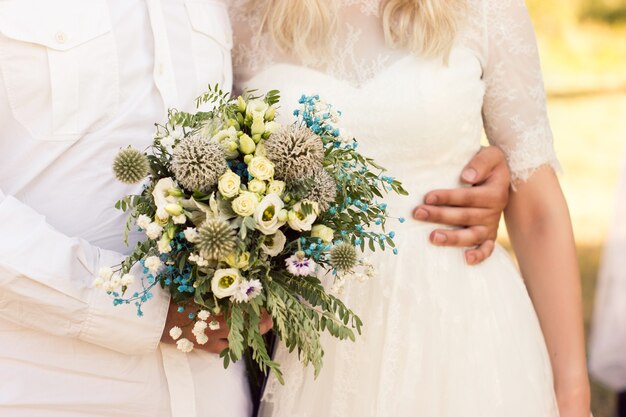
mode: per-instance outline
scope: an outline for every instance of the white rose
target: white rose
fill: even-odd
[[[172,178],[163,178],[158,181],[152,193],[157,210],[157,215],[162,219],[166,219],[170,216],[165,209],[168,204],[177,203],[180,199],[180,197],[174,197],[169,194],[169,190],[176,188],[175,184]]]
[[[277,180],[274,180],[269,183],[267,190],[268,194],[276,194],[280,196],[283,194],[286,186],[285,182]]]
[[[288,217],[288,223],[290,227],[294,230],[299,231],[307,231],[311,230],[312,224],[317,218],[316,211],[317,213],[317,203],[304,201],[305,202],[298,202],[289,212]],[[302,211],[302,204],[305,203],[309,204],[313,206],[312,212],[306,215]]]
[[[248,182],[248,190],[257,194],[263,194],[266,190],[266,185],[264,181],[256,180],[258,179],[254,179]]]
[[[162,263],[159,257],[155,256],[148,256],[144,261],[144,267],[148,269],[151,274],[155,274],[161,268],[162,264]]]
[[[186,240],[191,243],[194,243],[197,239],[199,235],[197,229],[192,227],[188,227],[183,231]]]
[[[163,231],[163,227],[162,227],[158,224],[155,222],[151,222],[146,229],[146,234],[149,239],[154,240],[158,239]]]
[[[225,198],[232,198],[239,194],[241,182],[241,178],[237,174],[229,170],[221,176],[218,182],[218,188],[221,194]]]
[[[232,296],[237,289],[241,281],[241,277],[238,270],[233,268],[229,268],[227,269],[220,269],[216,270],[211,283],[212,291],[217,298],[224,298]]]
[[[138,227],[145,230],[152,221],[150,217],[142,214],[143,215],[138,216],[136,223]]]
[[[271,256],[276,256],[282,252],[286,243],[286,238],[284,234],[279,230],[273,235],[265,237],[263,242],[261,248],[264,252]]]
[[[246,191],[240,192],[240,194],[232,203],[232,207],[235,213],[243,217],[249,216],[253,214],[255,210],[259,203],[259,199],[256,193]]]
[[[314,226],[313,225],[311,232],[311,236],[315,238],[320,238],[323,242],[328,243],[332,242],[334,235],[334,231],[330,228],[324,225],[319,224]]]
[[[262,156],[255,156],[248,165],[248,172],[255,178],[261,180],[268,180],[273,177],[274,173],[274,164],[268,159]]]
[[[284,223],[279,220],[279,212],[284,206],[282,199],[276,194],[269,194],[264,197],[256,208],[253,218],[256,220],[256,229],[266,235],[274,234]]]

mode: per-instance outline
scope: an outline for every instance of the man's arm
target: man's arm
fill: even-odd
[[[424,204],[417,206],[414,212],[414,217],[419,220],[455,226],[464,226],[464,228],[452,230],[437,229],[430,234],[430,241],[436,245],[447,246],[472,247],[465,251],[466,262],[473,265],[481,262],[490,256],[493,251],[501,214],[508,202],[510,179],[510,175],[504,155],[498,147],[492,146],[481,149],[462,171],[461,181],[472,186],[448,190],[434,190],[425,195]]]
[[[90,343],[128,354],[142,354],[156,349],[161,338],[169,306],[169,294],[159,288],[153,289],[154,297],[145,305],[143,317],[137,317],[135,306],[131,304],[113,307],[111,298],[104,290],[93,288],[92,283],[101,267],[110,267],[123,261],[124,255],[96,247],[82,239],[66,236],[49,225],[41,214],[11,196],[5,196],[0,189],[0,317],[25,327],[59,336],[77,338]],[[136,281],[135,288],[129,288],[130,294],[140,290],[141,284]]]

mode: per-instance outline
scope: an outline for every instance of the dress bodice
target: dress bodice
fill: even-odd
[[[378,10],[379,0],[342,0],[332,3],[338,14],[338,24],[329,44],[324,49],[326,57],[315,60],[283,51],[274,43],[271,35],[260,29],[266,1],[255,1],[253,9],[247,0],[232,0],[231,17],[235,33],[234,68],[236,89],[281,90],[284,122],[288,120],[300,94],[317,94],[344,114],[339,125],[358,139],[364,153],[372,156],[402,180],[414,198],[434,187],[457,187],[460,171],[480,146],[483,126],[490,142],[499,146],[505,151],[514,180],[526,180],[537,167],[547,164],[557,165],[545,104],[545,97],[533,29],[523,0],[470,0],[448,60],[427,57],[386,46]]]

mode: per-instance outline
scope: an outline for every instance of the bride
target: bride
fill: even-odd
[[[398,257],[372,257],[380,276],[365,284],[352,283],[345,291],[345,301],[364,318],[364,334],[354,343],[325,342],[325,367],[317,380],[281,347],[275,352],[285,371],[285,387],[270,379],[262,403],[262,416],[305,416],[544,417],[589,417],[589,391],[585,362],[580,292],[574,242],[567,207],[554,171],[558,166],[546,113],[544,92],[533,30],[523,0],[235,0],[231,13],[236,37],[235,70],[236,88],[280,89],[283,103],[296,105],[299,95],[316,93],[343,112],[342,123],[359,141],[364,153],[375,156],[410,191],[410,197],[391,197],[388,211],[415,219],[396,226]],[[489,141],[505,151],[515,186],[504,216],[522,274],[501,247],[481,265],[471,266],[464,261],[462,248],[432,246],[428,241],[429,233],[438,226],[417,220],[422,214],[414,208],[430,189],[458,187],[459,172],[480,146],[483,125]]]

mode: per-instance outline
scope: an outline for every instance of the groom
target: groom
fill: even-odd
[[[24,0],[0,2],[0,375],[0,414],[13,417],[74,416],[248,416],[253,408],[242,363],[224,370],[217,354],[228,345],[226,324],[207,334],[212,342],[188,355],[175,350],[167,330],[187,321],[161,290],[143,307],[144,317],[136,317],[133,305],[112,307],[111,298],[91,285],[100,268],[118,264],[128,252],[121,235],[126,215],[112,208],[117,198],[140,190],[115,182],[109,165],[120,147],[132,145],[142,150],[150,144],[154,122],[163,120],[169,107],[192,112],[195,98],[209,84],[219,83],[224,90],[231,86],[230,50],[231,36],[226,7],[217,1],[111,0]],[[454,231],[435,231],[431,237],[434,244],[468,246],[467,259],[471,264],[485,259],[492,249],[500,212],[506,201],[508,174],[501,153],[489,148],[478,155],[465,172],[467,183],[483,185],[466,189],[433,191],[415,211],[416,219],[468,226]],[[265,322],[262,330],[267,331],[272,323]],[[142,237],[135,233],[130,244]]]

